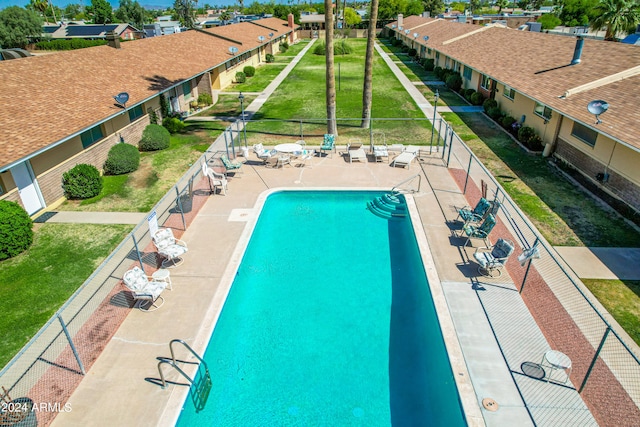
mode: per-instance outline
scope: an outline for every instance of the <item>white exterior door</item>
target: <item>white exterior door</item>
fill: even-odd
[[[44,206],[37,183],[27,162],[23,162],[10,169],[14,181],[18,189],[21,200],[26,211],[30,215],[42,209]]]

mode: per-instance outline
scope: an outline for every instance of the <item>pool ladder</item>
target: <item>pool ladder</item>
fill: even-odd
[[[196,412],[200,412],[205,406],[212,387],[212,383],[207,364],[186,342],[180,339],[173,339],[169,344],[171,355],[171,359],[162,358],[158,364],[158,369],[162,385],[162,389],[166,389],[167,385],[162,368],[162,365],[166,364],[172,367],[180,373],[185,378],[190,382],[190,392],[196,408]],[[193,355],[200,361],[196,375],[192,378],[186,374],[183,369],[178,366],[175,356],[173,346],[174,343],[180,343]],[[198,375],[200,372],[200,366],[203,366],[205,371],[203,375]]]

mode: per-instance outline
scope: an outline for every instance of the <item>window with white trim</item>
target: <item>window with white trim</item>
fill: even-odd
[[[482,75],[481,86],[484,89],[488,91],[491,91],[492,89],[492,85],[493,81],[490,77],[486,75]]]
[[[472,76],[472,69],[469,67],[464,65],[463,76],[466,80],[471,80]]]
[[[589,146],[594,147],[596,142],[598,133],[594,130],[577,122],[574,122],[571,134],[573,136],[580,140]]]
[[[504,89],[503,96],[511,100],[514,100],[515,96],[515,90],[512,88],[506,85],[504,85]]]
[[[552,110],[548,107],[540,103],[536,102],[536,104],[534,108],[534,113],[539,116],[545,119],[546,120],[550,120],[552,115]]]

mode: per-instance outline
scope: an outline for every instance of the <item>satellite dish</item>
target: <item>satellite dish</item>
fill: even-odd
[[[419,34],[416,32],[413,33],[414,38],[417,38]]]
[[[595,115],[596,119],[596,124],[602,123],[600,119],[599,120],[599,115],[607,111],[610,105],[605,101],[601,100],[596,100],[589,102],[587,108],[589,112]]]
[[[408,30],[407,28],[405,31],[405,35],[406,33],[408,35],[410,32],[409,28]]]
[[[264,36],[259,36],[258,38],[259,42],[262,42],[260,43],[264,42],[265,38]]]
[[[129,94],[125,92],[122,92],[113,97],[117,103],[121,105],[124,108],[126,108],[126,103],[129,99]]]
[[[424,36],[423,39],[426,43],[429,39],[429,36]]]
[[[397,25],[393,24],[391,25],[392,29],[395,29],[397,27],[395,26]]]
[[[274,35],[274,33],[272,32],[268,34],[269,38],[271,39]]]
[[[234,54],[238,52],[238,48],[234,46],[230,46],[228,49],[228,51],[232,54]]]

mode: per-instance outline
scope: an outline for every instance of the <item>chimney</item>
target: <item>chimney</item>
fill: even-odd
[[[108,31],[105,36],[108,45],[116,49],[120,49],[120,40],[118,36],[116,35],[114,31]]]
[[[292,44],[293,44],[294,40],[294,31],[293,31],[295,26],[294,19],[294,15],[291,13],[287,15],[288,25],[290,27],[292,31],[289,35],[289,43]]]
[[[397,19],[397,24],[398,28],[404,27],[403,26],[403,14],[398,14]]]
[[[584,39],[580,36],[578,36],[576,42],[573,58],[570,65],[576,65],[580,63],[581,62],[582,48],[583,50]]]

